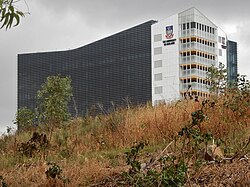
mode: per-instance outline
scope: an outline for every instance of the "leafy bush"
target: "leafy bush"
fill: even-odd
[[[62,169],[57,164],[53,162],[49,162],[48,164],[50,167],[46,171],[45,173],[48,178],[56,179],[57,178],[61,178],[62,173]]]
[[[48,142],[47,138],[45,134],[40,134],[36,132],[34,132],[32,137],[29,141],[25,143],[21,143],[18,150],[21,154],[26,156],[28,157],[32,157],[36,155],[38,153],[43,153],[44,158],[45,156],[45,152],[49,145],[49,140]]]
[[[57,179],[62,180],[64,184],[68,183],[70,182],[68,178],[66,178],[63,176],[63,172],[60,166],[54,162],[48,162],[48,164],[47,162],[48,166],[50,166],[46,171],[45,173],[48,179],[49,178],[50,178],[54,180]]]
[[[131,166],[129,172],[123,172],[123,181],[120,181],[120,184],[126,185],[137,186],[167,186],[176,187],[183,186],[186,180],[187,166],[183,160],[177,160],[177,158],[173,156],[168,156],[162,157],[157,160],[159,169],[147,168],[150,164],[146,164],[144,168],[141,167],[142,163],[138,161],[139,151],[143,149],[146,143],[141,142],[133,147],[131,147],[130,151],[126,151],[126,160],[127,164]]]

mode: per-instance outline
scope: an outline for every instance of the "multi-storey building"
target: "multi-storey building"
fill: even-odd
[[[36,107],[36,94],[41,85],[46,79],[47,76],[59,74],[71,76],[74,96],[74,100],[80,114],[85,115],[92,105],[100,104],[104,110],[108,110],[115,105],[125,105],[128,99],[132,104],[143,104],[150,101],[154,104],[164,101],[165,102],[182,98],[187,90],[194,95],[205,97],[209,94],[206,76],[209,67],[213,64],[217,65],[220,62],[227,64],[227,47],[228,43],[226,34],[217,26],[199,11],[195,7],[157,22],[152,20],[113,35],[103,39],[76,49],[63,51],[23,54],[18,55],[18,108],[26,107],[33,109]],[[74,114],[74,107],[72,102],[69,110]]]
[[[208,69],[212,64],[216,65],[220,62],[226,65],[227,63],[227,37],[225,33],[198,10],[195,8],[191,8],[178,14],[173,15],[162,21],[155,23],[152,27],[152,100],[154,104],[161,102],[176,99],[181,99],[187,91],[194,95],[206,97],[209,93],[208,87],[209,82],[206,80],[206,76]]]

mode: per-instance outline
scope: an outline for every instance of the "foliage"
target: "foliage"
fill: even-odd
[[[16,118],[14,122],[17,126],[19,131],[21,130],[25,130],[30,128],[30,126],[31,128],[34,122],[35,116],[35,115],[33,111],[25,107],[23,108],[18,109],[17,113],[16,114]]]
[[[130,151],[128,151],[124,154],[126,154],[127,164],[131,166],[129,172],[124,172],[123,175],[123,181],[120,181],[120,184],[132,186],[164,186],[177,187],[182,186],[185,184],[186,178],[187,167],[183,160],[178,161],[176,157],[172,156],[166,156],[162,157],[158,160],[160,169],[157,170],[153,169],[141,168],[142,162],[138,161],[139,151],[143,149],[145,145],[145,143],[141,142],[140,143],[136,145],[131,147]]]
[[[65,184],[70,182],[68,178],[66,178],[63,176],[63,172],[60,166],[54,162],[49,162],[46,164],[50,166],[45,172],[45,173],[47,177],[47,178],[51,178],[55,180],[55,179],[59,179],[63,181],[64,184],[65,182]]]
[[[58,131],[55,135],[55,140],[58,145],[59,149],[60,149],[59,153],[61,157],[65,158],[69,158],[71,156],[72,150],[70,150],[74,148],[74,146],[71,146],[71,148],[68,144],[69,135],[67,130],[64,125],[64,127],[62,129],[61,128],[59,133]]]
[[[249,80],[246,80],[246,76],[238,76],[237,83],[236,81],[235,85],[230,87],[227,92],[224,98],[224,106],[225,106],[233,111],[235,115],[236,115],[239,117],[243,117],[247,115],[248,115],[248,113],[250,105],[250,84]]]
[[[0,23],[2,23],[1,28],[1,30],[4,26],[6,29],[6,30],[11,28],[12,26],[16,27],[15,26],[19,25],[20,21],[20,17],[24,17],[25,15],[22,11],[18,10],[16,6],[14,5],[19,1],[7,0],[0,0]],[[14,23],[15,21],[15,25]]]
[[[224,93],[225,89],[227,85],[226,76],[227,78],[226,73],[227,71],[224,64],[220,62],[218,67],[217,67],[213,64],[212,66],[208,68],[207,79],[210,85],[209,88],[210,93],[217,95],[221,93]]]
[[[141,167],[141,163],[138,161],[137,160],[137,156],[138,158],[139,151],[143,149],[145,145],[145,143],[141,142],[139,144],[132,146],[130,150],[125,152],[126,158],[126,163],[131,166],[130,173],[135,173],[140,171]]]
[[[47,164],[51,166],[46,171],[45,173],[48,178],[51,177],[49,178],[57,179],[55,178],[60,178],[62,174],[62,169],[57,164],[53,162],[50,162]]]
[[[61,166],[71,180],[71,186],[108,186],[200,186],[204,185],[219,186],[235,186],[237,182],[245,186],[241,181],[244,177],[249,182],[249,169],[245,163],[249,157],[249,149],[250,141],[249,137],[250,111],[249,82],[243,77],[239,77],[239,81],[235,87],[225,88],[223,93],[202,100],[196,96],[194,100],[190,97],[176,103],[160,105],[156,107],[140,106],[117,111],[108,115],[91,116],[84,118],[76,118],[69,121],[59,128],[54,130],[49,141],[49,147],[40,148],[39,142],[28,143],[31,131],[4,135],[0,141],[0,162],[1,174],[5,176],[7,182],[11,181],[12,186],[61,186],[66,183],[67,179],[63,179]],[[43,163],[39,158],[39,154],[46,151],[47,160],[53,160],[61,164],[50,164],[45,172]],[[206,154],[211,147],[213,141],[215,147],[221,149],[222,157],[213,154],[209,159]],[[32,154],[32,159],[20,156],[15,151],[22,146],[18,142],[27,142],[20,152],[28,157]],[[128,166],[124,166],[124,149],[136,141],[140,143],[134,145],[125,153]],[[169,141],[173,142],[163,150],[158,150]],[[45,131],[47,137],[50,137],[49,133]],[[33,143],[36,147],[33,152]],[[47,178],[41,176],[46,174]],[[24,160],[24,163],[17,163]],[[35,173],[30,176],[30,172]]]
[[[29,141],[25,143],[21,143],[18,150],[21,154],[26,156],[28,157],[32,157],[36,155],[38,153],[43,153],[43,156],[45,156],[46,149],[47,149],[49,145],[49,140],[48,142],[47,138],[45,134],[40,134],[36,132],[34,132],[32,137]]]
[[[207,146],[209,141],[210,141],[214,138],[213,137],[212,133],[206,131],[204,132],[202,131],[201,124],[208,119],[207,115],[204,112],[204,108],[207,106],[212,108],[216,105],[213,101],[205,100],[202,102],[202,106],[200,110],[197,110],[191,113],[192,119],[191,123],[185,126],[182,130],[178,132],[179,137],[180,137],[182,142],[182,146],[181,151],[182,149],[182,155],[183,159],[190,158],[194,156],[197,158],[197,154],[204,148],[204,143],[206,147]],[[187,154],[184,153],[187,152]]]
[[[37,92],[37,96],[39,104],[38,108],[39,118],[41,122],[43,122],[51,124],[60,124],[60,123],[69,119],[70,115],[68,111],[68,104],[72,96],[72,92],[71,81],[70,77],[64,77],[64,78],[59,75],[57,76],[51,76],[47,77],[46,83],[42,85],[41,89]]]

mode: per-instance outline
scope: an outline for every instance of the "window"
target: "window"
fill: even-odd
[[[199,24],[199,30],[201,30],[201,24]]]
[[[162,80],[162,73],[157,73],[159,74],[154,74],[154,79],[155,81],[159,81]]]
[[[222,44],[225,44],[225,37],[222,37]]]
[[[155,87],[155,94],[162,94],[163,90],[163,87],[161,86],[157,87]]]
[[[189,23],[187,23],[187,29],[189,29]]]
[[[156,34],[158,35],[154,35],[154,42],[157,42],[162,41],[162,34]]]
[[[191,22],[191,28],[195,28],[196,24],[195,22]]]
[[[158,61],[154,61],[154,68],[162,67],[162,60],[156,60]]]
[[[222,56],[222,49],[219,49],[219,56]]]
[[[221,43],[222,43],[222,39],[221,36],[218,36],[218,42]]]
[[[184,22],[183,26],[183,30],[187,29],[186,28],[186,24]]]
[[[154,55],[162,54],[162,47],[156,47],[158,48],[154,48]]]

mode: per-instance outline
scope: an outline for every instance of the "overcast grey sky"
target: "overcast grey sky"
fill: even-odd
[[[157,20],[161,20],[191,7],[196,7],[218,26],[220,26],[228,35],[229,39],[237,41],[239,46],[239,73],[247,75],[250,79],[250,63],[247,58],[250,51],[250,1],[248,0],[151,0],[59,0],[26,0],[27,2],[30,14],[24,18],[19,26],[7,31],[0,29],[0,127],[0,132],[6,129],[6,126],[11,126],[16,111],[17,99],[17,54],[21,53],[71,49],[76,48],[97,40],[141,23],[152,19]],[[19,5],[22,10],[27,11],[27,9],[22,2]]]

